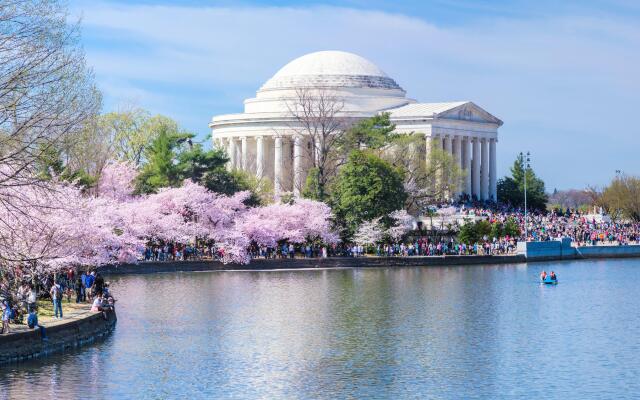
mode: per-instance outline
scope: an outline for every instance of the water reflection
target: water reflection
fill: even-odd
[[[640,350],[637,288],[640,280],[637,260],[506,266],[202,273],[131,276],[115,278],[112,285],[119,296],[119,322],[114,335],[102,343],[44,361],[3,368],[0,374],[0,400],[49,396],[64,398],[362,398],[493,398],[500,397],[539,398],[632,397],[640,391]],[[540,286],[536,277],[541,268],[558,270],[561,284],[556,287]],[[593,279],[606,273],[608,279]]]

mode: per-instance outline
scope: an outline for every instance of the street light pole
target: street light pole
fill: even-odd
[[[530,152],[527,151],[526,155],[524,172],[524,202],[525,236],[525,242],[528,241],[528,232],[527,209],[527,174],[528,170],[530,167]],[[520,153],[523,158],[524,158],[523,154],[521,153]]]

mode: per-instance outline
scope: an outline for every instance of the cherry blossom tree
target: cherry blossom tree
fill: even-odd
[[[334,243],[338,242],[338,237],[331,229],[331,221],[333,217],[330,207],[324,203],[307,199],[296,199],[293,204],[277,204],[249,209],[244,216],[240,229],[246,235],[248,239],[260,245],[275,246],[278,241],[285,240],[294,243],[303,243],[309,240],[319,240],[326,243]]]
[[[353,242],[359,245],[367,245],[379,243],[383,240],[385,234],[385,230],[381,222],[381,216],[371,221],[366,221],[361,224],[356,232],[353,237]]]
[[[98,196],[123,201],[132,197],[134,189],[134,180],[138,174],[134,166],[129,162],[123,162],[109,161],[102,171],[99,178],[96,191]]]
[[[390,213],[389,217],[394,221],[392,225],[386,232],[387,235],[394,240],[398,240],[406,234],[414,229],[416,221],[414,217],[409,214],[406,210],[397,210]]]

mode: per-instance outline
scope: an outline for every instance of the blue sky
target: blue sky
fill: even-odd
[[[640,1],[483,1],[457,0],[388,2],[377,0],[327,1],[322,3],[303,1],[128,1],[71,1],[72,15],[82,17],[83,46],[104,96],[105,112],[133,105],[172,117],[203,138],[208,134],[207,124],[214,114],[241,112],[243,99],[253,96],[261,84],[291,59],[317,50],[342,50],[357,53],[373,61],[406,90],[409,97],[425,102],[471,100],[506,122],[499,132],[498,165],[500,175],[506,174],[518,151],[531,151],[534,168],[552,190],[605,184],[619,170],[640,176],[640,125],[636,121],[640,100]]]

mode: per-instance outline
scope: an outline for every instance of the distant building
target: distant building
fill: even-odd
[[[329,91],[344,103],[340,113],[349,118],[365,118],[381,112],[389,112],[398,133],[424,134],[426,150],[435,145],[451,153],[468,175],[462,191],[482,199],[496,199],[496,156],[497,130],[503,124],[500,120],[470,101],[434,103],[419,103],[407,97],[404,90],[373,63],[355,54],[339,51],[321,51],[302,56],[290,62],[281,69],[258,90],[255,98],[245,100],[243,113],[214,116],[210,124],[214,146],[225,149],[230,158],[230,168],[243,170],[272,181],[276,193],[287,191],[299,194],[301,184],[305,181],[310,162],[302,146],[310,146],[308,138],[300,137],[299,130],[292,129],[294,122],[288,105],[296,96],[296,90],[301,88]]]

